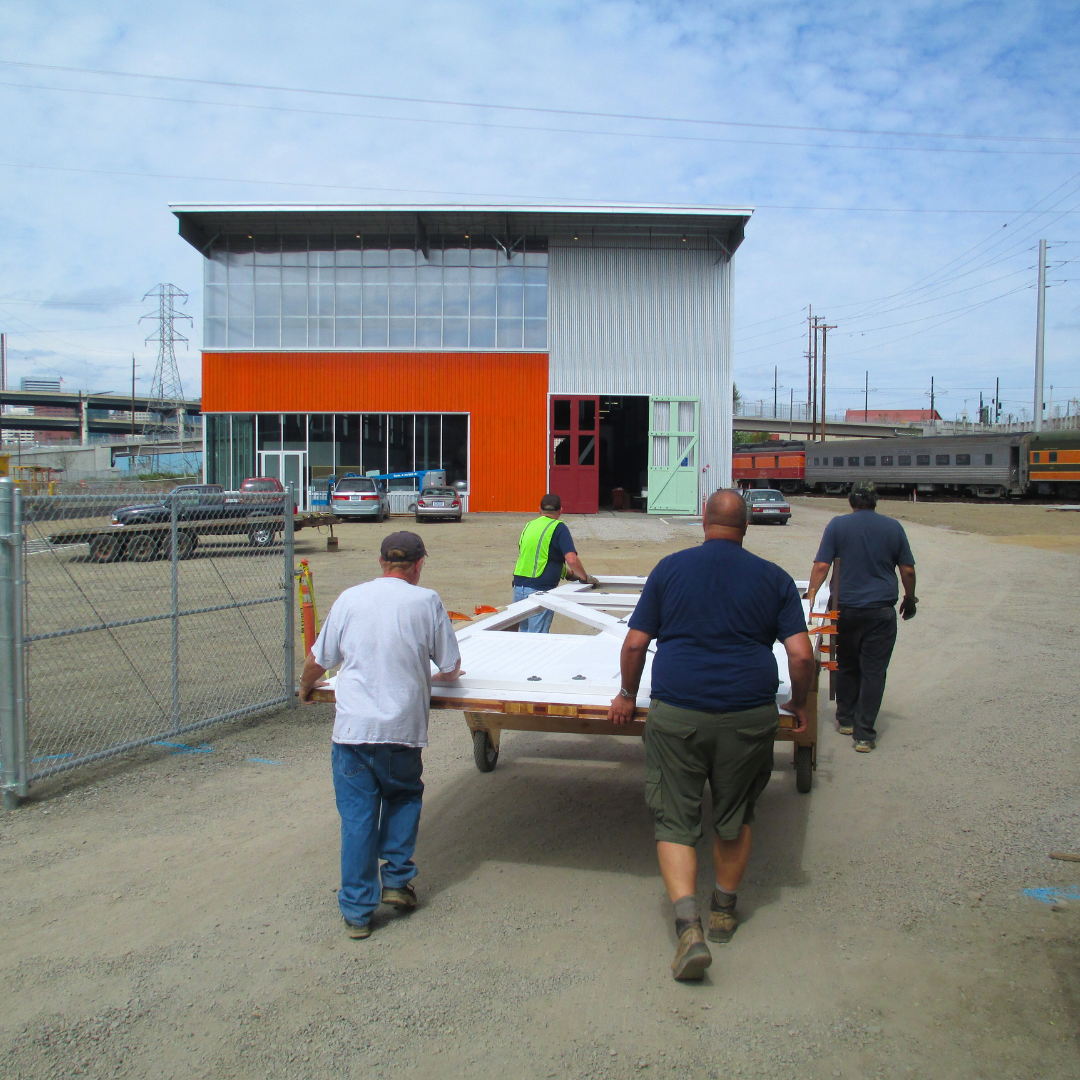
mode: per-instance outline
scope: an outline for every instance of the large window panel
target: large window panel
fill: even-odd
[[[428,415],[418,414],[415,418],[415,467],[417,471],[441,468],[441,416],[437,414]]]
[[[381,414],[364,414],[362,424],[362,471],[366,474],[372,472],[383,473],[387,471],[387,415]]]
[[[256,448],[260,451],[266,451],[281,450],[281,417],[277,414],[258,414],[256,418]]]
[[[386,348],[388,343],[388,318],[364,318],[362,321],[363,325],[362,336],[363,348]]]
[[[448,483],[468,482],[468,416],[464,414],[444,414],[442,418],[442,466],[446,471]]]
[[[230,349],[251,349],[253,345],[253,320],[249,318],[230,318],[228,322],[227,337],[227,344]]]
[[[495,318],[477,318],[470,320],[470,337],[469,344],[470,348],[495,348]]]
[[[344,470],[361,470],[361,439],[364,417],[360,414],[338,414],[335,419],[335,467]]]
[[[388,473],[414,471],[413,445],[414,419],[412,414],[388,414]]]
[[[281,343],[281,318],[264,318],[256,317],[254,321],[254,348],[278,348]]]
[[[360,348],[362,344],[362,321],[358,318],[336,318],[335,323],[336,328],[335,343],[337,348]]]
[[[410,348],[415,346],[415,332],[416,326],[414,318],[396,318],[392,316],[389,320],[389,343],[390,347]]]
[[[257,475],[255,448],[254,416],[238,414],[232,416],[232,471],[229,484],[237,489],[244,479]]]

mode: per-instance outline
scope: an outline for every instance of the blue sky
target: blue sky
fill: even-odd
[[[191,350],[179,353],[186,390],[197,392],[201,271],[197,254],[178,238],[169,202],[595,201],[757,206],[736,266],[736,379],[746,398],[771,400],[775,365],[782,398],[805,396],[805,311],[808,304],[830,321],[830,408],[861,405],[868,370],[871,407],[923,407],[934,375],[944,416],[972,409],[1000,376],[1007,413],[1030,409],[1035,323],[1035,243],[1052,240],[1047,308],[1047,377],[1057,405],[1080,394],[1080,64],[1080,8],[1066,3],[737,3],[557,2],[247,3],[56,3],[7,0],[0,19],[0,113],[5,119],[0,164],[0,326],[9,335],[10,384],[23,375],[63,376],[66,389],[125,390],[134,351],[145,390],[155,356],[138,321],[144,292],[167,280],[191,293]],[[429,104],[95,74],[84,69],[471,104]]]

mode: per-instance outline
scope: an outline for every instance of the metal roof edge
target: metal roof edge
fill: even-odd
[[[169,210],[178,216],[185,213],[284,212],[444,213],[482,212],[487,213],[567,213],[684,215],[689,214],[705,216],[743,216],[748,218],[756,211],[754,207],[709,206],[673,204],[492,204],[476,203],[454,204],[427,204],[277,203],[273,204],[251,203],[187,203],[183,204],[169,204]]]

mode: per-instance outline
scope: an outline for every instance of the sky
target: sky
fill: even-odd
[[[931,377],[938,411],[948,419],[975,411],[1000,378],[1003,415],[1031,416],[1036,314],[1037,241],[1049,240],[1046,304],[1046,385],[1056,408],[1080,394],[1080,8],[1067,2],[705,2],[424,0],[230,4],[7,0],[0,10],[0,327],[9,337],[9,387],[24,376],[62,378],[64,389],[129,392],[134,353],[140,393],[148,391],[156,353],[145,293],[166,281],[189,293],[190,346],[178,352],[185,393],[199,394],[201,257],[178,237],[170,202],[624,203],[756,207],[735,260],[735,378],[744,398],[772,408],[774,377],[780,402],[806,400],[806,308],[829,321],[829,408],[927,408]]]

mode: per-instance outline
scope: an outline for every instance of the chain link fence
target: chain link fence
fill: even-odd
[[[291,493],[221,493],[192,488],[132,498],[131,494],[21,495],[9,481],[0,481],[0,754],[5,804],[12,805],[34,781],[141,746],[170,740],[203,727],[293,701],[294,686],[293,575],[293,503]]]

